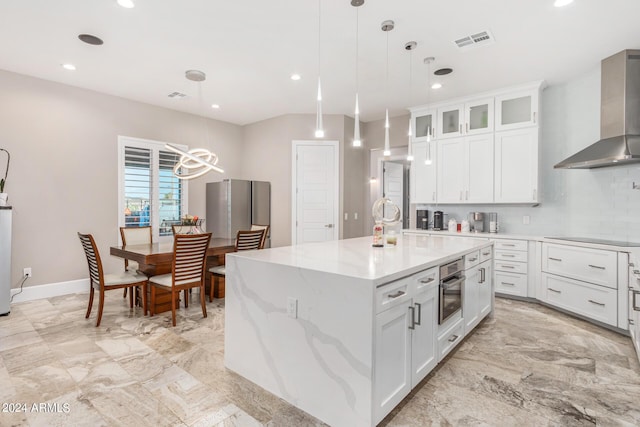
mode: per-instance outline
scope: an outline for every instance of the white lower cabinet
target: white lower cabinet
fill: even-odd
[[[465,333],[465,328],[464,319],[460,319],[442,333],[438,335],[437,343],[438,351],[438,362],[440,361],[460,343],[464,337]]]
[[[378,292],[378,296],[385,295],[400,300],[404,298],[403,302],[377,314],[375,332],[376,347],[375,378],[375,423],[381,420],[437,365],[436,349],[438,268],[432,268],[383,287],[381,289],[389,287],[392,292]],[[409,289],[404,288],[405,282],[409,283]]]
[[[478,325],[483,318],[491,311],[492,305],[492,274],[491,261],[488,260],[465,271],[465,281],[463,297],[463,314],[465,335]]]
[[[528,242],[523,240],[513,240],[502,239],[494,241],[494,260],[495,282],[495,292],[503,294],[525,297],[529,296],[528,295]]]
[[[564,309],[613,326],[617,326],[617,290],[547,273],[543,273],[542,276],[545,301],[550,304]]]

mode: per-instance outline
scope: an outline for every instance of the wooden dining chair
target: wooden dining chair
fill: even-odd
[[[252,224],[251,227],[251,231],[261,230],[265,230],[260,247],[258,248],[260,249],[264,249],[267,237],[269,232],[270,226],[268,225]]]
[[[145,244],[149,244],[153,243],[151,226],[144,226],[140,227],[120,227],[120,231],[122,243],[123,246],[130,245]],[[139,266],[136,261],[125,259],[124,261],[125,271],[130,272],[137,273]],[[134,294],[129,292],[130,298],[130,307],[133,307],[134,299]],[[126,297],[128,288],[124,288],[123,297]]]
[[[264,241],[267,230],[266,227],[258,230],[238,230],[235,245],[235,252],[241,251],[262,249],[264,245]],[[220,285],[220,279],[225,277],[226,273],[225,265],[219,265],[221,266],[216,266],[209,269],[210,274],[210,282],[209,301],[212,302],[214,294],[214,288]]]
[[[149,277],[149,284],[151,288],[151,316],[155,315],[155,307],[156,289],[160,288],[171,292],[172,324],[176,327],[176,296],[184,289],[185,307],[188,307],[188,290],[195,287],[199,287],[203,317],[207,317],[205,301],[205,277],[204,273],[206,262],[206,254],[211,238],[211,232],[202,234],[175,234],[174,239],[172,273]]]
[[[87,312],[85,318],[89,318],[92,308],[95,289],[99,291],[100,295],[99,308],[96,327],[100,325],[103,312],[105,291],[114,289],[129,288],[142,286],[143,294],[143,308],[145,316],[146,314],[146,295],[147,277],[141,274],[130,272],[124,272],[109,274],[104,274],[100,256],[95,240],[91,234],[86,234],[78,233],[79,238],[83,247],[88,263],[90,283],[90,294]]]

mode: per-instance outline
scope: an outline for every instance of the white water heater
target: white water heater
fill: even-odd
[[[0,316],[8,315],[10,311],[11,276],[11,239],[12,217],[12,206],[0,206]]]

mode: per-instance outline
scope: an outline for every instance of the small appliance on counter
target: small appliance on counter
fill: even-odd
[[[482,212],[470,212],[468,217],[470,225],[470,230],[477,233],[481,233],[484,232],[484,224],[485,214]]]
[[[496,212],[490,212],[489,215],[489,232],[492,233],[497,233],[498,229],[498,225],[497,214]]]
[[[428,228],[429,216],[429,211],[427,210],[416,210],[416,228],[419,229],[427,230]]]
[[[444,226],[443,227],[444,221],[444,215],[442,211],[434,211],[433,218],[433,230],[440,231],[438,230],[443,230]]]

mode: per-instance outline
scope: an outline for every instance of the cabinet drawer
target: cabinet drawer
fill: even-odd
[[[439,280],[439,267],[435,267],[415,274],[410,277],[413,279],[414,285],[414,289],[417,291],[429,286],[432,287],[437,287]]]
[[[547,303],[610,325],[617,326],[617,291],[606,287],[591,284],[559,276],[543,273],[542,277],[543,283],[544,299]]]
[[[464,337],[464,319],[461,319],[457,322],[444,333],[438,336],[438,363],[456,346],[461,342]]]
[[[527,287],[528,279],[526,275],[495,271],[495,292],[499,293],[527,297]]]
[[[411,299],[410,288],[411,278],[407,277],[384,285],[382,285],[376,289],[376,313],[379,313]]]
[[[507,250],[524,251],[528,251],[528,241],[517,240],[513,240],[496,239],[494,242],[494,248],[497,250],[502,249]]]
[[[497,260],[495,262],[495,270],[498,271],[514,273],[523,274],[527,274],[527,264],[519,262],[503,261]]]
[[[479,264],[480,262],[480,253],[479,251],[475,251],[465,255],[464,269],[467,270],[472,267]]]
[[[508,250],[497,250],[496,248],[495,252],[494,257],[496,261],[500,260],[501,261],[513,261],[526,263],[528,259],[528,252],[523,252]]]
[[[489,246],[480,250],[480,263],[492,258],[493,254],[493,247]]]
[[[542,270],[545,272],[600,285],[615,289],[617,288],[617,252],[590,248],[544,243],[542,254]]]

